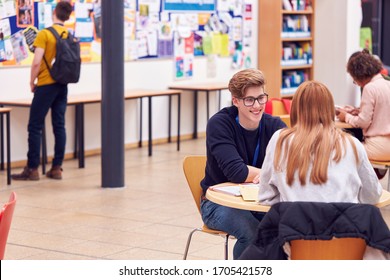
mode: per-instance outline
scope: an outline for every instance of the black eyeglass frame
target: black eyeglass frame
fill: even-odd
[[[236,97],[238,99],[243,100],[243,102],[244,106],[248,107],[252,107],[255,103],[256,100],[260,105],[263,105],[267,103],[269,95],[266,93],[264,93],[258,96],[259,97],[254,97],[250,96],[242,98]],[[253,99],[253,101],[251,105],[248,105],[247,102],[248,99]],[[265,95],[266,99],[265,102],[260,102],[260,98],[264,98]]]

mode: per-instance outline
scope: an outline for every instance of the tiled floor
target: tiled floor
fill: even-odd
[[[11,191],[16,191],[18,198],[4,259],[34,259],[38,260],[55,259],[118,259],[172,259],[181,259],[189,232],[196,226],[203,225],[189,190],[182,171],[182,159],[187,154],[205,154],[205,142],[203,138],[196,140],[182,141],[181,152],[176,152],[176,143],[157,145],[153,146],[153,157],[147,157],[147,148],[127,150],[125,160],[126,188],[101,188],[100,156],[86,157],[86,168],[78,170],[76,159],[64,162],[64,179],[60,181],[51,180],[43,177],[38,182],[12,182],[12,186],[6,186],[6,172],[0,172],[0,203],[7,201]],[[188,259],[223,259],[223,238],[195,232]],[[390,226],[390,206],[381,210],[386,220]],[[229,242],[231,260],[231,250],[235,241],[232,238]],[[387,180],[387,176],[382,181],[383,185]]]

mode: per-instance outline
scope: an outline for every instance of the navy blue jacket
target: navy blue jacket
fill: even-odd
[[[388,254],[390,253],[390,231],[379,210],[376,206],[367,204],[343,203],[303,202],[281,202],[273,205],[261,222],[257,230],[257,236],[251,245],[247,247],[239,258],[242,260],[266,259],[271,260],[286,260],[288,256],[284,253],[283,244],[292,240],[302,239],[311,240],[329,240],[333,238],[354,237],[364,238],[367,245]]]
[[[212,117],[208,122],[206,130],[206,135],[207,161],[205,173],[205,178],[200,182],[205,194],[208,187],[217,184],[225,182],[242,183],[247,178],[249,170],[246,165],[253,165],[249,163],[248,154],[245,144],[241,126],[237,123],[236,118],[238,115],[238,109],[234,105],[221,110]],[[279,117],[274,117],[264,113],[260,122],[260,147],[258,159],[255,167],[261,168],[264,160],[267,145],[274,132],[287,126],[283,123]]]

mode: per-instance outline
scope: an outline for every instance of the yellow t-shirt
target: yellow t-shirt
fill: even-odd
[[[56,54],[56,39],[52,33],[48,29],[43,29],[38,33],[33,45],[37,48],[41,48],[45,50],[44,56],[47,62],[50,66]],[[52,78],[44,60],[42,59],[38,76],[38,80],[37,85],[39,86],[51,84],[56,83]],[[68,35],[68,29],[63,26],[56,24],[52,25],[59,35],[65,32],[64,36],[67,37]]]

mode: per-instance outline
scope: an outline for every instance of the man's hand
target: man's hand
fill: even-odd
[[[30,89],[32,93],[35,93],[36,87],[37,86],[34,82],[30,82]]]
[[[256,184],[259,184],[260,182],[260,172],[259,174],[255,176],[252,182]]]
[[[257,184],[258,182],[259,184],[259,180],[261,169],[259,168],[248,165],[247,164],[248,170],[249,170],[248,175],[245,181],[246,183],[250,183],[252,182]]]

